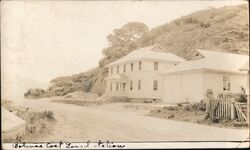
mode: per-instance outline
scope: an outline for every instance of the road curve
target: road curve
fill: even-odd
[[[235,129],[221,128],[178,121],[155,118],[127,111],[119,111],[115,108],[98,106],[94,107],[86,107],[74,105],[51,102],[48,100],[24,100],[20,105],[28,107],[38,110],[51,110],[55,113],[56,122],[53,131],[49,134],[47,136],[36,139],[36,142],[57,141],[84,142],[88,140],[95,141],[101,140],[106,141],[106,140],[117,141],[194,141],[240,141],[245,139],[249,134],[249,130],[243,129]]]

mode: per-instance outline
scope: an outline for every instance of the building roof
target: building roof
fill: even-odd
[[[107,65],[106,67],[122,63],[134,60],[143,59],[141,58],[150,59],[158,60],[169,61],[174,61],[179,62],[184,61],[184,59],[171,53],[161,52],[155,51],[151,51],[155,48],[159,46],[155,45],[153,46],[151,46],[138,49],[131,52],[125,56]]]
[[[124,81],[128,80],[128,77],[126,75],[122,74],[114,74],[116,75],[109,76],[104,80],[119,80]]]
[[[177,65],[169,70],[168,73],[183,71],[186,71],[198,69],[210,69],[223,71],[236,72],[240,72],[239,69],[242,65],[249,61],[249,56],[222,52],[212,51],[201,50],[197,50],[203,57],[198,59],[182,62]]]
[[[244,71],[249,70],[249,60],[248,62],[244,64],[244,65],[239,68],[240,71]]]

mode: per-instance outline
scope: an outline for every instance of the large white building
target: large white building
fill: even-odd
[[[106,66],[109,70],[109,74],[106,80],[106,95],[111,96],[125,96],[134,99],[159,99],[167,103],[174,103],[186,101],[198,101],[203,100],[207,89],[212,89],[215,95],[224,92],[231,92],[236,93],[241,91],[241,87],[248,88],[246,87],[247,77],[247,73],[239,71],[239,68],[249,60],[248,56],[226,53],[210,51],[198,50],[201,57],[187,61],[182,58],[170,53],[161,52],[156,49],[162,49],[158,45],[144,48],[133,51],[120,59]]]

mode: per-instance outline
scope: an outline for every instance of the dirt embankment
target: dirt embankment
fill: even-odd
[[[11,102],[13,101],[2,101],[2,106],[3,106],[8,110],[25,121],[25,133],[23,136],[19,137],[13,137],[10,139],[4,139],[3,142],[18,142],[33,141],[37,138],[39,137],[40,138],[49,134],[53,128],[54,124],[56,120],[54,117],[54,113],[51,111],[34,111],[27,107],[16,106]]]

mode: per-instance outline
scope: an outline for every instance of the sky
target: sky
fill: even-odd
[[[97,66],[99,60],[102,56],[102,49],[108,46],[107,35],[111,33],[113,29],[118,28],[129,22],[136,21],[145,23],[150,29],[168,22],[172,20],[195,11],[205,9],[209,7],[220,7],[226,5],[235,5],[247,2],[245,1],[232,0],[218,1],[209,1],[116,1],[32,1],[1,1],[1,60],[2,76],[5,81],[10,80],[14,82],[15,78],[19,77],[43,83],[47,83],[52,79],[56,77],[70,75],[88,70]]]

